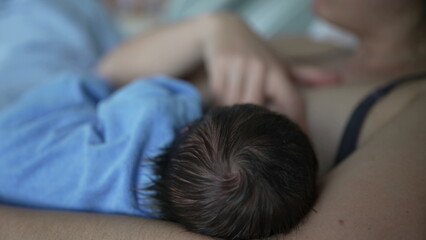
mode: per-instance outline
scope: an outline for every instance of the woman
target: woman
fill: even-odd
[[[207,39],[219,39],[219,44],[212,44],[207,58],[210,69],[226,69],[217,71],[210,70],[214,96],[221,96],[223,87],[234,89],[223,97],[225,103],[243,102],[270,103],[278,110],[288,114],[303,125],[303,111],[292,107],[304,100],[307,111],[307,126],[319,155],[323,169],[328,169],[332,164],[330,160],[335,153],[344,124],[359,101],[377,87],[403,75],[426,71],[423,63],[425,56],[424,35],[418,29],[424,18],[425,9],[423,1],[382,0],[370,1],[334,1],[320,0],[314,3],[317,13],[328,20],[357,33],[361,40],[360,47],[353,56],[331,67],[340,73],[345,84],[341,86],[300,92],[290,78],[291,69],[279,70],[279,64],[268,49],[231,17],[214,17],[206,23],[216,29],[215,34]],[[424,239],[426,235],[424,228],[426,221],[425,191],[422,185],[426,183],[425,140],[426,132],[424,107],[426,103],[425,82],[420,80],[402,84],[377,103],[364,123],[358,149],[324,177],[318,202],[304,224],[296,231],[285,237],[289,239],[402,239]],[[167,223],[117,216],[101,216],[86,214],[46,212],[34,210],[19,210],[2,206],[1,233],[8,239],[34,238],[47,239],[68,238],[131,239],[167,239],[203,239],[203,237],[182,231],[178,226]],[[226,70],[228,65],[216,67],[221,52],[229,52],[229,48],[238,54],[248,52],[257,59],[261,66],[266,65],[268,74],[261,86],[266,86],[259,97],[243,93],[234,98],[234,93],[239,87],[226,87],[229,82],[238,86],[245,71]],[[168,55],[161,64],[141,65],[155,72],[162,72],[177,76],[184,74],[198,64],[202,55],[199,48],[191,48],[194,52],[187,55],[183,48],[172,46],[174,50],[182,50],[183,55],[176,53]],[[177,34],[172,29],[135,40],[160,43],[173,37],[177,44],[176,35],[185,36],[184,41],[194,46],[203,41],[196,37],[191,39],[191,31],[203,21],[194,20],[173,29],[188,34]],[[125,82],[132,78],[132,74],[122,77],[122,73],[116,74],[118,69],[110,69],[107,64],[101,64],[101,71],[114,81]],[[130,56],[120,49],[104,62],[112,61],[120,56]],[[227,39],[229,31],[243,38]],[[143,50],[155,51],[153,55],[158,55],[157,46]],[[236,60],[236,66],[244,70],[244,64]],[[69,227],[66,231],[57,230],[63,226]],[[27,220],[37,216],[41,221]],[[216,77],[225,72],[229,77]],[[137,52],[143,57],[148,52]],[[278,94],[283,89],[289,94]],[[360,81],[365,75],[370,79]],[[257,72],[261,77],[262,67]],[[170,44],[167,40],[162,47]],[[237,46],[242,51],[234,51]],[[260,84],[254,79],[252,84]],[[172,52],[161,48],[166,53]]]
[[[201,17],[196,20],[172,26],[130,41],[115,50],[100,63],[100,71],[117,85],[123,85],[135,78],[160,72],[187,79],[194,76],[188,76],[204,58],[209,81],[203,81],[203,74],[195,74],[196,83],[202,89],[212,89],[212,92],[204,91],[205,98],[216,100],[218,104],[252,103],[263,105],[285,114],[303,127],[308,119],[310,132],[322,165],[322,173],[329,169],[345,124],[357,104],[370,92],[379,87],[395,80],[399,77],[426,72],[424,61],[426,60],[425,37],[422,33],[423,12],[413,13],[417,3],[424,4],[420,1],[411,1],[407,3],[396,2],[390,5],[378,2],[368,3],[353,3],[349,1],[358,12],[342,13],[346,10],[346,4],[339,9],[326,1],[317,1],[314,5],[319,15],[357,34],[360,39],[360,47],[350,56],[341,49],[342,54],[335,54],[340,50],[334,50],[332,55],[338,57],[325,59],[320,64],[326,71],[316,68],[297,65],[285,66],[270,49],[251,33],[240,19],[228,14],[219,14]],[[339,81],[344,82],[338,88],[304,89],[303,94],[296,84],[321,85],[335,83]],[[282,52],[284,59],[294,57],[286,54],[286,50],[295,47],[294,43],[274,41],[272,45]],[[388,110],[387,118],[382,117],[380,125],[387,121],[401,109],[411,97],[407,96],[405,100]],[[382,9],[385,21],[375,24],[377,17],[373,10],[378,8]],[[398,9],[406,9],[399,16],[398,25],[391,23]],[[367,128],[380,128],[367,122]],[[304,100],[307,105],[307,112],[303,110]],[[356,21],[362,15],[364,21]],[[169,38],[173,38],[173,44],[169,44]],[[145,56],[156,56],[155,60]],[[424,9],[422,4],[418,9]]]

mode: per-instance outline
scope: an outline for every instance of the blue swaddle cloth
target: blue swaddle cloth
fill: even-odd
[[[100,57],[120,41],[120,37],[102,6],[97,0],[0,0],[0,204],[7,204],[30,207],[126,214],[151,217],[150,200],[146,198],[148,192],[137,190],[150,184],[154,176],[146,159],[157,155],[175,136],[181,127],[199,117],[201,113],[200,97],[197,91],[188,83],[162,76],[139,80],[123,88],[113,92],[106,82],[91,74]]]
[[[152,217],[149,200],[143,191],[139,197],[137,189],[149,186],[154,176],[146,160],[156,156],[171,142],[182,127],[201,116],[200,94],[188,83],[161,76],[157,76],[135,82],[113,93],[101,80],[67,74],[51,81],[26,94],[22,98],[0,112],[0,203],[32,207],[90,211],[108,213],[116,213]]]
[[[104,8],[97,0],[86,0],[82,1],[70,0],[0,0],[0,109],[16,99],[28,90],[45,82],[64,71],[71,71],[81,73],[92,72],[100,57],[117,44],[121,38]]]

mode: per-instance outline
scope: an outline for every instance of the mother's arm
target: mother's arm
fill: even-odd
[[[286,240],[313,239],[317,240],[350,239],[403,239],[422,240],[426,238],[426,179],[426,113],[424,109],[426,102],[426,92],[417,97],[394,119],[382,129],[368,142],[331,173],[324,181],[318,202],[304,224],[287,236],[279,237]],[[131,217],[93,214],[20,209],[9,207],[0,207],[0,239],[10,240],[15,239],[91,239],[96,240],[121,239],[125,240],[140,239],[185,239],[202,240],[211,238],[187,232],[177,225],[161,221]]]
[[[0,239],[5,240],[20,240],[24,239],[43,240],[55,240],[59,239],[64,240],[86,239],[97,240],[139,240],[143,239],[156,240],[167,240],[171,239],[176,240],[185,240],[192,239],[207,240],[212,238],[202,236],[186,231],[176,224],[155,220],[127,216],[111,215],[107,215],[91,213],[52,211],[31,209],[18,208],[6,206],[0,206]]]
[[[238,103],[251,103],[261,105],[267,104],[270,108],[284,113],[295,122],[303,126],[305,121],[304,110],[304,101],[294,81],[306,83],[319,84],[334,83],[339,79],[333,74],[309,68],[290,68],[277,57],[277,52],[258,36],[237,16],[227,13],[213,13],[160,28],[130,40],[119,46],[100,61],[98,65],[99,72],[117,86],[125,85],[135,79],[158,73],[179,77],[184,77],[201,66],[206,65],[209,81],[205,82],[209,91],[203,92],[208,99],[212,98],[220,105],[230,105]]]

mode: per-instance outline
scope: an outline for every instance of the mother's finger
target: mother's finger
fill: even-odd
[[[218,104],[224,104],[224,97],[226,94],[226,84],[227,70],[226,63],[225,59],[221,59],[219,58],[209,64],[209,74],[208,74],[210,79],[209,84],[211,90],[213,94],[213,101]]]
[[[243,89],[242,89],[244,81],[243,82],[245,68],[244,63],[242,59],[238,58],[239,59],[233,59],[227,67],[226,86],[226,90],[225,103],[229,105],[235,104],[237,103],[241,103]]]
[[[251,103],[261,105],[265,104],[265,91],[264,87],[265,75],[265,65],[261,60],[255,59],[249,61],[246,72],[246,77],[243,88],[244,89],[242,99],[243,103]]]
[[[330,71],[319,67],[313,66],[295,66],[289,69],[290,73],[295,82],[306,85],[311,86],[315,86],[330,85],[340,83],[342,80],[341,76],[336,72]]]
[[[274,70],[268,75],[267,94],[273,103],[275,110],[286,115],[295,122],[301,127],[306,130],[305,108],[303,99],[298,89],[294,86],[283,72]]]

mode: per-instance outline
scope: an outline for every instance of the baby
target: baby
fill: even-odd
[[[193,123],[174,142],[163,155],[153,159],[156,163],[156,172],[159,177],[150,188],[156,193],[153,197],[157,200],[160,216],[164,219],[179,222],[191,231],[227,239],[241,239],[262,238],[279,233],[287,233],[300,222],[312,207],[316,197],[316,182],[317,162],[309,140],[295,124],[283,116],[254,105],[236,105],[231,107],[219,108],[211,111],[201,119]]]
[[[28,207],[131,215],[143,217],[157,217],[181,223],[189,230],[207,235],[229,239],[245,239],[266,237],[278,233],[286,233],[296,226],[311,209],[316,195],[315,186],[317,163],[308,139],[297,126],[285,117],[258,106],[250,105],[238,105],[212,110],[201,118],[200,96],[194,87],[183,81],[161,76],[142,79],[113,92],[103,81],[72,74],[66,74],[33,90],[0,113],[0,203]],[[160,150],[172,142],[166,152]]]

